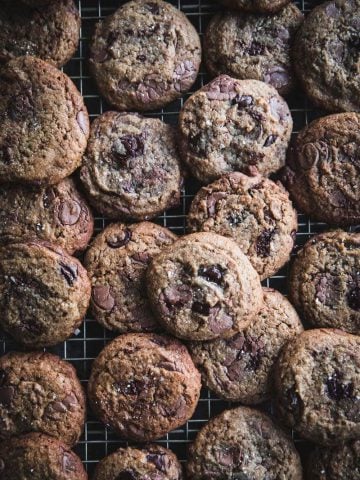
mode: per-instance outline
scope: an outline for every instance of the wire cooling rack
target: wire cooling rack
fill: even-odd
[[[82,18],[81,39],[77,53],[64,69],[74,82],[83,96],[92,119],[110,108],[99,95],[96,87],[89,74],[87,63],[89,40],[95,25],[100,19],[110,14],[123,2],[119,0],[75,0]],[[115,335],[104,329],[91,318],[87,317],[82,327],[71,339],[56,347],[47,350],[59,355],[74,365],[85,388],[89,377],[92,362],[102,349]],[[158,442],[172,449],[178,456],[181,461],[185,461],[188,443],[192,442],[198,430],[212,417],[231,405],[217,398],[204,388],[194,416],[181,428],[174,430]],[[81,457],[90,477],[97,462],[102,458],[125,444],[108,428],[96,420],[89,411],[87,420],[82,438],[74,450]],[[170,0],[172,4],[184,12],[202,37],[210,18],[220,7],[215,1],[195,0]],[[186,214],[194,195],[200,186],[190,179],[182,190],[181,203],[178,208],[169,210],[159,217],[156,222],[169,228],[177,234],[184,234]],[[290,106],[294,122],[294,134],[309,122],[325,113],[313,108],[302,93],[298,91],[287,99]],[[191,92],[159,111],[153,112],[147,115],[159,118],[167,123],[176,124],[179,110],[188,96],[209,81],[203,67]],[[299,213],[299,230],[297,236],[297,246],[303,245],[311,235],[327,230],[325,224],[312,222],[305,216]],[[263,284],[275,288],[286,294],[287,266],[267,281]],[[0,332],[0,353],[21,349],[8,337]],[[319,1],[302,1],[295,2],[304,13],[312,9]],[[95,220],[95,233],[99,233],[109,222],[106,218],[97,216]],[[293,436],[300,451],[306,450],[306,443]],[[271,411],[271,404],[263,407]]]

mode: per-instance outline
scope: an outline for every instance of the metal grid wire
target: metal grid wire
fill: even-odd
[[[119,0],[76,0],[82,19],[81,40],[77,53],[64,69],[74,82],[84,97],[91,119],[110,109],[106,103],[99,95],[96,87],[89,74],[87,63],[89,39],[92,34],[95,24],[100,19],[110,14],[123,2]],[[71,339],[56,347],[47,349],[69,361],[74,365],[85,388],[93,360],[114,335],[103,328],[91,318],[87,317],[82,327]],[[183,427],[171,432],[158,442],[172,449],[178,456],[181,461],[185,461],[187,446],[194,438],[198,430],[212,417],[231,405],[217,398],[204,388],[194,416]],[[108,428],[96,420],[89,411],[83,436],[74,450],[81,457],[90,476],[96,463],[102,458],[125,444]],[[172,4],[183,11],[194,25],[202,38],[210,17],[220,8],[216,1],[197,0],[169,0]],[[200,185],[190,179],[182,191],[180,207],[166,212],[155,221],[179,234],[185,234],[185,217],[193,197]],[[294,134],[310,121],[325,114],[318,110],[314,110],[301,92],[296,92],[288,99],[294,122]],[[191,92],[159,111],[153,112],[147,115],[159,118],[168,123],[176,124],[179,111],[186,99],[209,80],[203,68]],[[312,222],[305,216],[299,213],[299,230],[297,236],[297,246],[303,245],[311,235],[326,230],[326,224]],[[267,281],[263,284],[275,288],[286,294],[287,266]],[[0,332],[0,353],[21,349],[8,337]],[[306,1],[302,0],[295,2],[303,12],[307,12],[320,2],[314,0]],[[99,232],[110,222],[102,217],[95,217],[95,233]],[[300,451],[306,450],[306,443],[294,437]],[[267,405],[263,407],[271,410],[271,406]]]

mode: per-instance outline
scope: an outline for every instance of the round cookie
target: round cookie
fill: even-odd
[[[224,11],[217,14],[212,18],[206,31],[204,43],[204,52],[206,67],[212,76],[227,74],[235,78],[244,79],[254,79],[266,82],[276,88],[282,95],[288,93],[294,86],[294,77],[290,60],[290,50],[294,36],[303,19],[301,11],[294,4],[290,4],[275,15],[268,15],[246,14],[234,11]]]
[[[305,20],[296,37],[293,53],[295,71],[306,93],[315,104],[321,108],[332,111],[360,111],[360,89],[359,58],[360,0],[354,0],[347,1],[341,0],[331,0],[323,3],[312,10]]]
[[[275,480],[279,479],[294,480],[302,480],[302,470],[299,456],[291,439],[266,415],[254,409],[241,407],[225,411],[208,422],[200,431],[190,449],[187,470],[189,480],[201,480],[264,479]]]
[[[352,113],[340,113],[317,119],[299,133],[290,150],[286,167],[282,173],[282,179],[299,209],[313,218],[334,225],[346,226],[360,223],[360,114]]]
[[[120,333],[148,331],[156,330],[159,326],[152,313],[146,296],[145,275],[147,267],[153,256],[160,253],[161,249],[173,243],[178,237],[169,230],[148,221],[135,224],[113,224],[109,226],[95,238],[85,257],[85,264],[92,283],[91,309],[96,320],[105,327]]]
[[[231,8],[243,10],[252,12],[273,13],[279,10],[289,3],[290,0],[222,0],[223,4]]]
[[[100,461],[96,468],[92,480],[119,480],[123,479],[134,480],[182,480],[183,478],[181,466],[174,453],[167,449],[159,445],[147,445],[140,449],[128,447],[129,448],[121,448],[112,454]]]
[[[264,299],[259,277],[247,258],[233,241],[214,233],[195,233],[181,238],[165,249],[151,261],[147,271],[147,291],[151,306],[157,318],[169,332],[180,338],[191,340],[208,340],[219,337],[230,337],[240,329],[246,327],[259,310]]]
[[[150,110],[160,108],[178,98],[192,86],[197,76],[201,59],[200,39],[194,27],[183,13],[170,4],[161,0],[134,0],[124,4],[113,14],[97,25],[90,49],[90,67],[100,91],[109,103],[119,110]]]
[[[14,182],[38,184],[54,184],[68,176],[79,166],[86,147],[89,130],[89,121],[87,111],[82,98],[72,81],[55,67],[39,59],[32,57],[20,57],[9,62],[0,68],[0,182]]]
[[[1,443],[0,446],[0,480],[22,480],[26,479],[37,480],[43,480],[47,479],[56,480],[87,480],[87,476],[80,458],[63,443],[49,436],[37,433],[31,433],[18,437],[14,437]]]
[[[295,310],[285,297],[275,290],[264,288],[264,303],[260,311],[249,326],[229,339],[218,339],[208,342],[192,342],[189,347],[192,358],[202,375],[203,383],[220,397],[226,400],[246,404],[257,404],[269,399],[272,388],[273,372],[273,366],[282,347],[290,340],[303,331],[303,327]]]
[[[360,334],[360,234],[334,231],[315,236],[309,240],[297,255],[291,269],[289,280],[289,291],[291,299],[297,309],[312,326],[338,328],[354,334]]]
[[[40,240],[45,240],[58,245],[71,254],[85,249],[93,233],[93,216],[83,196],[79,193],[73,180],[68,177],[56,185],[49,187],[37,187],[15,184],[0,184],[0,243],[15,243],[25,239],[36,238]]]
[[[21,0],[2,0],[0,12],[0,61],[5,62],[18,56],[29,55],[40,58],[60,67],[70,60],[78,47],[80,34],[80,16],[78,11],[75,7],[74,0],[58,0],[47,6],[44,1],[27,1],[30,6],[43,8],[28,8]]]
[[[117,218],[137,220],[143,220],[155,217],[168,208],[178,205],[180,200],[180,190],[182,183],[182,176],[179,158],[176,145],[175,130],[170,126],[157,119],[143,117],[135,113],[108,112],[95,119],[92,124],[90,137],[81,172],[81,178],[91,202],[98,211],[111,218]]]
[[[77,259],[69,255],[59,247],[43,242],[30,241],[26,243],[11,244],[0,247],[0,309],[2,313],[0,317],[0,324],[3,329],[15,338],[17,342],[29,348],[38,348],[57,344],[70,337],[81,324],[89,304],[91,292],[91,286],[85,269]]]
[[[104,348],[93,364],[88,386],[89,401],[94,413],[106,424],[114,428],[121,437],[137,441],[153,441],[185,423],[193,414],[198,401],[201,387],[200,375],[195,367],[185,346],[176,340],[165,336],[138,333],[119,336]]]
[[[304,438],[322,445],[335,445],[360,437],[360,337],[334,329],[312,329],[304,332],[287,344],[282,351],[278,360],[275,370],[275,385],[277,393],[277,407],[279,415],[288,426],[292,428]]]
[[[192,202],[187,219],[188,230],[192,232],[198,231],[213,232],[228,237],[235,241],[249,259],[251,263],[262,279],[269,277],[277,272],[289,259],[295,241],[297,226],[297,215],[289,199],[288,194],[281,184],[259,176],[249,177],[238,172],[233,172],[222,177],[211,184],[199,190]]]
[[[259,173],[266,176],[282,167],[285,162],[285,156],[292,129],[292,120],[288,106],[273,87],[257,80],[237,80],[222,74],[191,96],[185,103],[179,115],[180,141],[180,152],[194,176],[203,183],[209,183],[227,172],[236,171],[251,174]]]
[[[72,365],[49,353],[19,353],[13,352],[0,357],[0,438],[3,439],[29,432],[40,432],[57,438],[72,447],[79,439],[83,429],[86,411],[86,400],[83,390]]]

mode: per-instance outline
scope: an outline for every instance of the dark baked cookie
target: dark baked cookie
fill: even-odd
[[[273,13],[279,10],[289,3],[290,0],[222,0],[222,3],[231,8],[243,10],[252,12]]]
[[[93,122],[89,141],[81,172],[81,178],[89,196],[91,202],[97,210],[111,218],[119,218],[139,220],[149,219],[158,215],[166,209],[179,204],[182,177],[175,137],[175,130],[158,119],[146,118],[134,113],[107,112]]]
[[[300,210],[317,220],[336,225],[350,225],[360,223],[360,115],[355,113],[341,113],[327,116],[314,121],[300,132],[290,149],[286,168],[283,172],[282,179]]]
[[[176,340],[165,336],[138,333],[119,336],[104,348],[93,364],[88,387],[89,401],[95,414],[106,424],[114,428],[123,438],[141,441],[153,440],[184,424],[193,414],[198,401],[201,387],[200,375],[195,367],[185,346]]]
[[[292,129],[292,120],[288,106],[273,87],[257,80],[237,80],[222,74],[191,96],[185,103],[180,113],[179,122],[181,136],[180,151],[192,174],[203,183],[207,183],[228,172],[239,171],[246,173],[259,173],[266,176],[282,167],[285,162],[285,156]]]
[[[278,271],[288,260],[293,247],[297,228],[297,215],[289,199],[288,194],[281,184],[259,176],[248,177],[238,172],[233,172],[222,177],[213,183],[201,189],[195,197],[191,205],[187,221],[189,230],[193,232],[197,231],[214,232],[232,238],[246,255],[262,279],[269,277]]]
[[[177,236],[165,228],[148,222],[143,222],[131,225],[121,224],[112,224],[98,235],[87,252],[85,259],[85,264],[92,282],[92,291],[91,308],[96,320],[105,327],[118,332],[124,333],[132,331],[152,331],[158,329],[158,325],[152,313],[146,296],[145,275],[147,267],[152,257],[160,252],[162,248],[171,244],[176,240]]]
[[[190,448],[187,469],[189,480],[222,480],[243,479],[276,480],[280,479],[293,480],[302,480],[302,470],[299,456],[291,439],[266,415],[254,409],[240,407],[235,409],[225,411],[208,422],[199,432],[195,441]]]
[[[335,445],[360,437],[360,337],[346,333],[340,330],[330,329],[312,329],[304,332],[287,344],[282,351],[278,360],[275,370],[275,384],[277,392],[277,404],[278,412],[286,424],[291,427],[303,437],[314,442],[324,445]]]
[[[39,59],[32,57],[20,57],[9,62],[0,69],[0,182],[13,182],[53,184],[68,176],[80,165],[82,156],[85,150],[89,131],[89,121],[87,111],[82,98],[72,81],[55,67]]]
[[[191,87],[197,76],[201,59],[201,49],[199,37],[194,27],[183,13],[170,4],[159,0],[134,0],[124,4],[113,14],[97,25],[91,47],[90,58],[91,70],[101,92],[110,104],[120,110],[149,110],[159,108],[179,97]]]
[[[229,339],[218,339],[208,342],[190,342],[190,352],[195,364],[199,369],[202,375],[203,382],[220,397],[229,401],[240,402],[244,404],[257,404],[269,399],[272,388],[273,367],[281,348],[291,339],[303,331],[303,327],[295,310],[285,297],[275,290],[264,288],[264,303],[260,311],[249,326]]]
[[[13,336],[19,343],[31,348],[53,345],[65,340],[72,335],[76,328],[80,326],[90,301],[91,287],[86,271],[79,261],[66,253],[59,247],[43,242],[30,241],[26,243],[10,244],[0,248],[0,324],[3,329]]]
[[[182,480],[183,478],[181,466],[174,453],[169,450],[158,445],[147,445],[140,449],[128,447],[119,449],[114,453],[104,458],[97,466],[92,480],[167,480]]]
[[[360,441],[354,441],[354,442],[340,446],[330,448],[328,447],[316,447],[311,453],[307,463],[307,480],[356,480],[360,478]]]
[[[359,62],[360,26],[360,0],[337,0],[325,2],[313,9],[306,18],[296,37],[293,53],[295,71],[306,93],[317,106],[332,111],[360,111],[360,85]]]
[[[65,179],[58,184],[50,187],[35,187],[22,185],[8,184],[0,184],[0,243],[17,242],[25,239],[36,238],[57,244],[71,254],[85,249],[93,233],[93,216],[85,200],[77,190],[74,181],[70,179]]]
[[[29,433],[29,434],[12,438],[0,443],[0,480],[68,480],[87,480],[87,475],[79,457],[73,452],[63,443],[56,439],[49,436],[37,433]]]
[[[356,334],[360,334],[360,234],[336,231],[318,235],[309,240],[297,255],[291,269],[289,283],[290,296],[295,306],[304,318],[316,327],[327,327],[338,328]]]
[[[204,43],[204,52],[206,65],[211,75],[216,76],[222,74],[227,74],[238,79],[254,79],[263,81],[273,86],[282,94],[288,93],[294,87],[294,77],[290,60],[290,50],[294,36],[303,19],[301,11],[294,4],[290,4],[275,15],[245,14],[231,10],[219,13],[213,17],[206,31]]]
[[[80,34],[80,17],[73,0],[58,0],[47,6],[44,2],[27,1],[30,6],[42,8],[29,8],[19,0],[1,0],[0,17],[0,61],[4,62],[19,56],[30,55],[40,58],[60,67],[66,63],[74,54],[78,46]]]
[[[84,393],[73,366],[54,355],[47,353],[10,353],[0,357],[0,438],[4,439],[24,433],[33,431],[45,433],[58,439],[71,446],[75,444],[79,439],[84,426],[86,402]]]
[[[147,271],[147,288],[149,300],[157,318],[169,332],[178,337],[190,340],[208,340],[219,337],[230,337],[241,328],[246,327],[259,310],[264,299],[259,277],[247,258],[232,240],[213,233],[195,233],[181,238],[165,249],[151,261]]]

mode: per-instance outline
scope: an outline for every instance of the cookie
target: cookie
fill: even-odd
[[[328,327],[337,328],[355,334],[360,334],[360,234],[352,233],[347,233],[343,231],[335,231],[315,236],[309,240],[297,255],[291,269],[289,280],[289,291],[291,299],[297,309],[313,327]]]
[[[80,16],[78,11],[75,7],[74,0],[58,0],[46,6],[44,1],[26,1],[29,6],[42,8],[30,8],[19,0],[2,0],[0,12],[0,62],[5,62],[20,56],[29,55],[40,58],[60,67],[71,59],[78,47],[80,35]]]
[[[360,88],[359,63],[360,0],[354,0],[346,1],[340,0],[325,2],[313,9],[306,18],[296,37],[293,53],[295,71],[306,93],[318,107],[332,111],[360,111]]]
[[[252,12],[273,13],[278,11],[286,5],[288,4],[290,0],[222,0],[222,3],[231,8],[243,10],[247,11]]]
[[[90,49],[90,65],[91,71],[101,93],[112,106],[119,110],[148,110],[157,109],[178,98],[191,88],[197,76],[201,59],[200,39],[194,27],[183,13],[170,4],[161,0],[134,0],[124,4],[113,14],[97,25]]]
[[[79,261],[69,255],[59,247],[43,242],[30,241],[26,243],[11,244],[0,247],[0,309],[2,313],[0,317],[0,325],[7,332],[19,343],[29,348],[37,348],[56,344],[70,337],[81,324],[90,301],[91,287],[86,271]]]
[[[174,453],[169,450],[158,445],[148,445],[140,449],[128,447],[129,448],[121,448],[114,453],[104,458],[97,466],[92,480],[119,480],[123,479],[134,480],[182,480],[183,478],[181,466]]]
[[[292,129],[292,120],[288,106],[273,87],[257,80],[237,80],[222,74],[191,96],[185,103],[179,115],[180,141],[180,152],[193,175],[203,183],[209,183],[227,172],[238,171],[249,174],[259,173],[266,176],[282,167],[285,162],[285,156]]]
[[[262,479],[273,479],[302,480],[302,470],[299,456],[291,439],[266,415],[254,409],[241,407],[225,411],[208,422],[200,431],[190,448],[187,469],[189,480],[201,480]]]
[[[72,173],[81,163],[82,156],[85,150],[89,131],[89,123],[87,111],[82,98],[75,86],[69,78],[52,65],[34,57],[20,57],[9,62],[0,68],[0,182],[14,182],[38,184],[55,184]]]
[[[340,446],[330,448],[328,447],[316,447],[311,453],[307,463],[307,480],[355,480],[360,478],[360,466],[359,462],[360,454],[360,441],[354,441],[354,442]]]
[[[105,347],[94,362],[88,386],[89,401],[94,413],[106,424],[113,428],[122,438],[138,441],[147,441],[154,440],[182,425],[192,416],[198,401],[201,387],[200,375],[195,367],[185,346],[176,340],[165,336],[138,333],[121,335]]]
[[[272,389],[274,364],[281,349],[287,342],[303,331],[303,327],[295,310],[286,298],[278,292],[272,289],[264,288],[264,302],[260,311],[251,324],[233,337],[226,339],[218,339],[208,342],[191,342],[189,346],[191,355],[195,364],[202,374],[203,383],[220,397],[226,400],[246,404],[257,404],[269,399]]]
[[[182,237],[153,258],[147,270],[147,291],[151,306],[157,318],[166,329],[176,337],[191,340],[208,340],[219,337],[230,337],[240,329],[246,327],[259,310],[264,299],[259,277],[247,258],[233,241],[214,233],[195,233]]]
[[[358,438],[360,434],[360,359],[359,355],[360,337],[334,329],[312,329],[304,332],[287,344],[282,351],[275,368],[275,385],[277,393],[277,409],[280,416],[286,424],[304,438],[322,445],[335,445]]]
[[[0,243],[17,242],[27,239],[35,238],[57,244],[71,254],[85,249],[93,233],[93,216],[83,196],[79,193],[73,180],[68,178],[51,187],[36,187],[16,184],[0,184]]]
[[[83,429],[86,411],[86,403],[85,396],[75,370],[71,364],[54,355],[47,353],[19,353],[13,352],[0,357],[0,438],[3,439],[29,432],[40,432],[57,438],[70,446],[74,445],[79,439]]]
[[[1,443],[0,446],[0,480],[22,480],[26,479],[37,480],[51,479],[52,480],[87,480],[87,475],[81,462],[80,458],[63,443],[56,439],[39,433],[31,433],[18,437],[14,437]]]
[[[299,209],[317,220],[333,225],[346,226],[360,223],[360,115],[355,113],[341,113],[327,116],[314,121],[300,132],[289,150],[287,165],[282,173],[282,179]]]
[[[233,172],[222,177],[208,186],[201,188],[192,202],[187,219],[188,228],[190,232],[200,231],[213,232],[230,238],[236,242],[240,248],[247,256],[251,263],[262,279],[269,277],[277,272],[288,260],[294,245],[297,227],[297,215],[285,189],[280,184],[257,175],[250,177],[237,172]]]
[[[206,30],[204,42],[204,52],[206,67],[212,76],[227,74],[235,78],[244,79],[254,79],[266,82],[276,88],[281,95],[289,93],[294,86],[294,77],[290,60],[290,51],[295,34],[303,19],[301,11],[292,3],[276,14],[272,15],[246,14],[232,10],[220,12],[212,18]]]
[[[180,190],[182,182],[182,177],[175,136],[175,130],[158,119],[146,118],[134,113],[127,113],[107,112],[99,117],[92,123],[91,132],[86,154],[81,171],[81,178],[91,202],[98,211],[111,218],[142,220],[153,218],[168,208],[178,205],[180,200]]]

